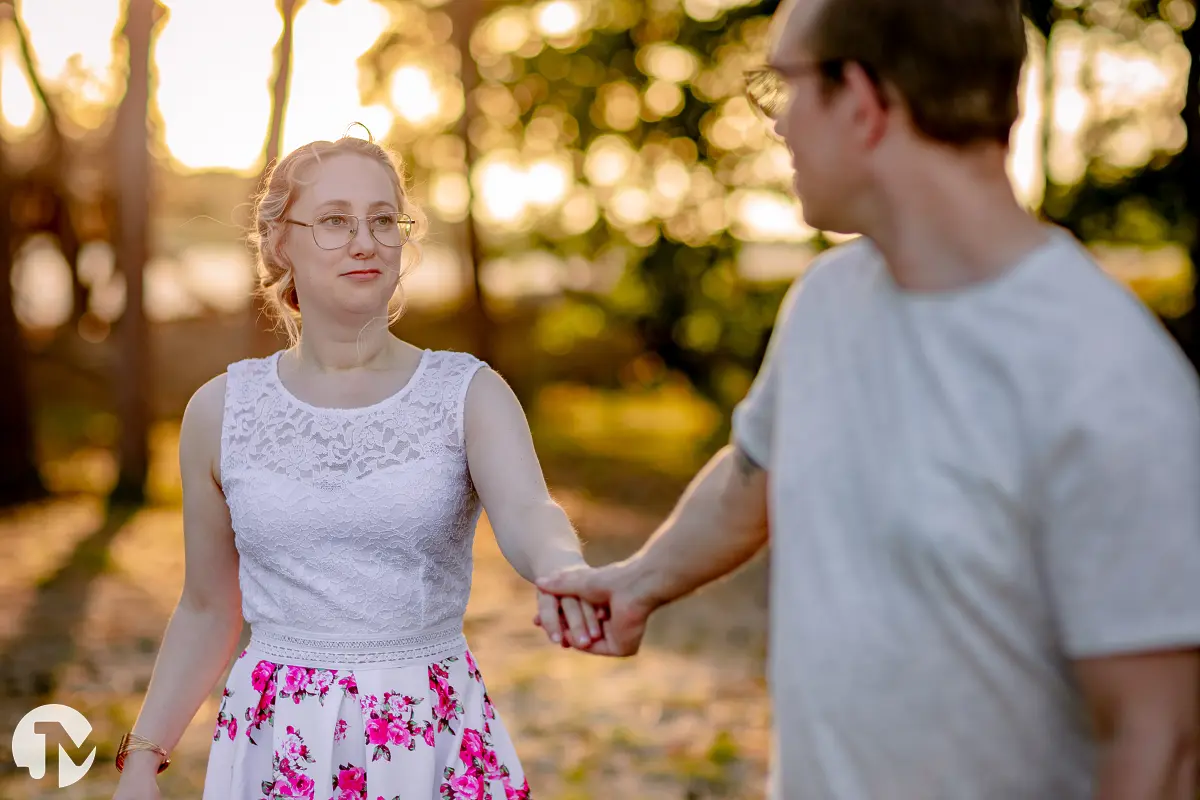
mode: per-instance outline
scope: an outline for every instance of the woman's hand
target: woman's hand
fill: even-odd
[[[602,613],[590,603],[574,597],[561,597],[538,590],[537,595],[538,614],[533,622],[542,627],[551,641],[565,648],[573,647],[586,650],[592,643],[604,639],[601,627]]]
[[[157,770],[160,760],[158,754],[148,751],[135,751],[127,755],[118,785],[112,800],[163,800],[157,782]]]
[[[159,790],[156,780],[152,777],[147,777],[143,779],[131,780],[121,779],[112,800],[162,800],[162,796]]]

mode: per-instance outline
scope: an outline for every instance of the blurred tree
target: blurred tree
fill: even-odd
[[[544,314],[537,345],[561,354],[622,331],[635,333],[648,353],[631,360],[618,382],[648,382],[679,372],[724,408],[742,397],[759,363],[788,277],[802,271],[807,258],[836,241],[804,225],[792,194],[788,154],[743,97],[743,71],[762,61],[773,0],[659,0],[655,2],[576,0],[439,4],[392,0],[393,27],[364,58],[368,100],[390,102],[399,117],[392,138],[405,152],[436,220],[467,223],[477,295],[487,289],[494,307],[505,282],[541,281],[558,300]],[[1181,173],[1200,135],[1171,150],[1174,127],[1200,125],[1195,58],[1187,99],[1174,109],[1169,91],[1153,103],[1113,97],[1111,66],[1100,61],[1130,48],[1172,62],[1171,36],[1190,47],[1192,1],[1027,0],[1026,13],[1043,35],[1047,54],[1041,92],[1048,108],[1056,107],[1063,80],[1055,55],[1081,30],[1108,29],[1109,38],[1082,37],[1078,94],[1088,110],[1077,141],[1068,141],[1053,113],[1046,115],[1041,139],[1046,160],[1063,148],[1086,155],[1078,175],[1046,169],[1044,214],[1089,240],[1151,245],[1177,240],[1199,249],[1192,193],[1200,184]],[[1141,167],[1127,164],[1137,126],[1159,132]],[[1139,174],[1154,172],[1154,185],[1139,186]],[[484,14],[472,24],[470,10],[478,5]],[[1168,174],[1172,191],[1156,191]],[[461,41],[469,29],[469,60]]]
[[[669,370],[683,372],[700,390],[726,405],[742,395],[762,354],[782,289],[778,281],[760,286],[739,279],[739,244],[746,238],[797,244],[813,235],[797,219],[786,154],[743,99],[742,71],[763,59],[767,20],[777,3],[734,0],[667,0],[663,2],[552,0],[536,4],[459,2],[442,9],[396,0],[392,28],[365,57],[369,101],[391,101],[399,115],[392,141],[404,151],[436,221],[464,223],[477,309],[483,309],[489,268],[506,261],[532,272],[548,255],[559,263],[552,279],[568,296],[553,312],[554,349],[560,351],[619,330],[633,331],[654,355],[630,364],[626,378],[656,380]],[[439,97],[436,113],[424,107],[429,92]],[[439,78],[442,69],[459,77],[458,86]],[[424,63],[427,75],[409,65]]]
[[[290,84],[294,35],[294,25],[296,14],[304,0],[279,0],[278,5],[283,24],[281,34],[275,50],[275,66],[272,87],[272,101],[270,123],[264,151],[264,176],[281,155],[283,130]]]
[[[469,294],[459,312],[465,315],[472,352],[484,360],[494,361],[494,324],[481,279],[481,270],[488,253],[485,244],[487,233],[475,213],[470,178],[480,154],[469,133],[481,114],[475,90],[480,80],[477,66],[471,54],[471,41],[483,13],[498,4],[490,0],[456,0],[445,4],[412,2],[408,0],[385,0],[393,22],[362,58],[367,100],[391,106],[398,120],[388,143],[402,153],[410,182],[416,191],[432,195],[424,198],[434,226],[449,228]],[[449,186],[458,197],[450,210],[438,198]],[[436,230],[430,239],[439,239]]]
[[[1095,96],[1094,80],[1088,81],[1097,52],[1095,46],[1084,51],[1084,90],[1090,90],[1087,133],[1082,142],[1085,164],[1082,174],[1061,182],[1047,177],[1043,214],[1086,240],[1128,241],[1138,244],[1158,244],[1165,240],[1180,242],[1187,248],[1193,271],[1200,262],[1200,128],[1200,32],[1195,24],[1197,7],[1193,0],[1128,0],[1119,4],[1095,0],[1026,0],[1026,14],[1046,39],[1048,49],[1064,31],[1074,36],[1079,31],[1113,47],[1131,43],[1156,56],[1181,44],[1188,58],[1184,89],[1175,108],[1179,116],[1165,130],[1179,129],[1179,135],[1154,142],[1147,156],[1132,164],[1113,163],[1118,140],[1136,126],[1147,126],[1148,109],[1108,111]],[[1196,316],[1200,306],[1200,284],[1193,283],[1188,304],[1177,314],[1164,314],[1164,322],[1195,366],[1200,356]]]
[[[475,51],[486,79],[481,89],[496,108],[507,107],[509,116],[477,134],[482,142],[514,150],[514,159],[536,177],[542,162],[566,155],[570,173],[582,173],[553,214],[533,214],[514,231],[492,237],[497,251],[542,246],[576,258],[607,260],[617,270],[617,282],[587,281],[571,294],[572,302],[601,309],[609,326],[628,327],[637,333],[651,357],[635,359],[624,378],[649,381],[676,370],[716,403],[728,407],[743,395],[764,351],[784,285],[778,281],[756,284],[745,279],[742,266],[759,258],[743,249],[752,240],[790,244],[791,275],[802,270],[806,240],[819,249],[821,243],[798,219],[786,152],[744,100],[743,72],[765,59],[767,23],[778,3],[731,0],[686,0],[646,4],[623,1],[594,6],[552,1],[532,8],[526,37],[507,34],[521,13],[510,7],[493,13]]]
[[[116,265],[125,282],[125,307],[119,323],[120,345],[116,396],[120,426],[118,481],[110,500],[113,504],[139,504],[144,501],[149,457],[149,430],[152,412],[148,329],[144,307],[144,270],[149,257],[150,161],[148,130],[148,115],[150,92],[150,53],[154,27],[165,15],[165,8],[155,0],[128,0],[126,21],[123,31],[128,51],[128,78],[126,91],[119,108],[113,134],[118,168],[117,206],[118,228],[115,245]]]
[[[44,228],[56,237],[62,254],[70,269],[73,300],[71,322],[77,324],[89,308],[90,289],[79,273],[79,258],[81,250],[81,239],[73,218],[70,167],[71,161],[60,115],[56,103],[51,97],[39,74],[26,30],[12,0],[1,0],[5,15],[13,24],[23,67],[35,95],[42,107],[45,119],[46,148],[32,172],[29,188],[44,198],[42,217],[31,228]]]
[[[0,396],[0,508],[39,498],[46,494],[36,461],[33,414],[28,389],[26,348],[13,304],[12,277],[14,262],[14,236],[12,218],[14,180],[8,165],[7,146],[0,135],[0,375],[6,383],[6,389]],[[0,19],[13,9],[0,7]]]
[[[259,191],[264,190],[267,177],[271,169],[281,156],[283,132],[290,88],[295,16],[305,0],[279,0],[278,7],[282,20],[282,31],[275,49],[275,60],[271,99],[271,112],[267,136],[264,144],[263,165],[257,185]],[[264,298],[255,291],[248,309],[252,317],[250,329],[255,336],[259,333],[258,321],[264,318],[267,312]]]
[[[476,91],[479,84],[478,68],[471,54],[470,43],[481,14],[481,0],[458,0],[450,5],[452,39],[458,62],[464,100],[464,107],[455,128],[455,134],[463,144],[464,168],[467,175],[472,174],[479,155],[478,150],[468,134],[479,113]],[[496,357],[491,345],[494,333],[494,324],[489,311],[481,277],[481,270],[485,256],[476,215],[472,212],[471,191],[467,183],[467,209],[463,219],[458,225],[460,248],[470,279],[470,299],[467,309],[469,315],[474,355],[492,364]]]

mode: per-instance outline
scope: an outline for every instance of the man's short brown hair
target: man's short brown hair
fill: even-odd
[[[1018,0],[824,0],[805,28],[802,43],[814,59],[824,64],[827,82],[839,82],[842,66],[848,63],[859,63],[880,87],[892,87],[903,100],[917,129],[933,140],[960,146],[984,140],[1006,144],[1019,112],[1018,85],[1027,50],[1026,34]]]

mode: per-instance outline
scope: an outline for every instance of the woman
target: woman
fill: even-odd
[[[224,689],[206,775],[204,800],[397,798],[527,798],[530,791],[509,736],[493,707],[461,630],[471,582],[473,530],[483,506],[505,557],[529,582],[584,561],[569,520],[547,492],[522,409],[504,380],[469,354],[418,349],[388,332],[403,266],[416,264],[423,219],[407,195],[395,158],[373,142],[350,137],[303,146],[278,163],[256,205],[253,237],[262,293],[288,328],[293,345],[266,358],[241,360],[196,391],[183,416],[180,446],[184,501],[186,571],[182,596],[167,628],[141,714],[119,750],[118,800],[159,798],[155,775],[238,647],[243,618],[252,625],[249,646],[238,656]],[[601,635],[595,608],[538,593],[538,612],[554,642],[584,646]]]

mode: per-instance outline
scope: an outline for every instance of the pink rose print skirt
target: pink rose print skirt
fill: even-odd
[[[527,800],[532,797],[512,742],[492,704],[461,629],[387,641],[349,641],[301,637],[256,625],[248,647],[238,658],[224,687],[207,768],[203,800],[268,800],[300,798],[307,800]]]

